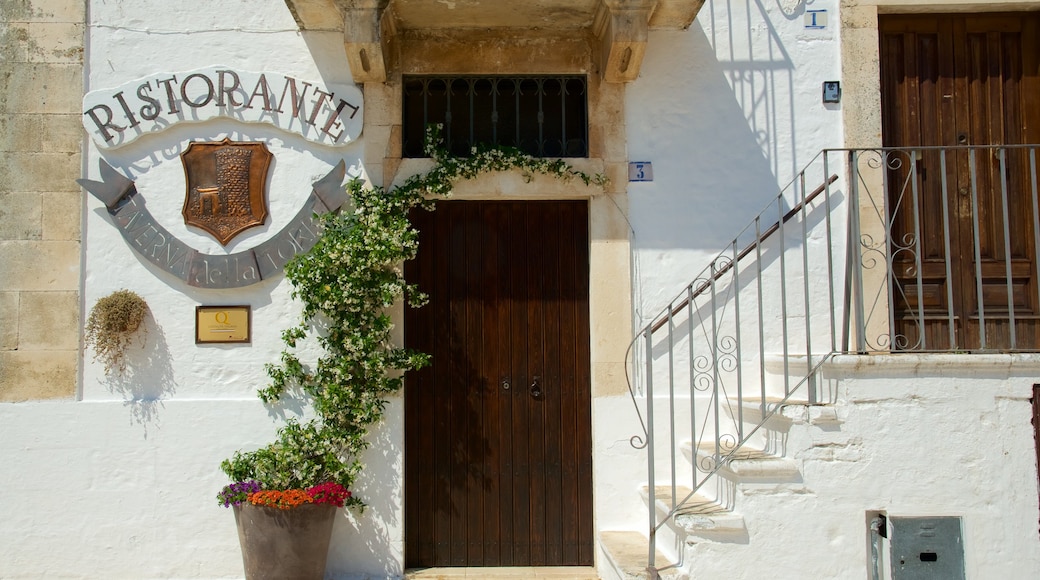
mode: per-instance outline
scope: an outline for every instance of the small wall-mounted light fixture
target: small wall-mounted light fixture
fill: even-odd
[[[839,103],[841,99],[841,94],[840,81],[824,81],[822,89],[822,99],[823,103]]]

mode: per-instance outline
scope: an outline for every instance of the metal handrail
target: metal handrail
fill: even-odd
[[[717,281],[723,277],[733,265],[743,259],[760,245],[762,241],[768,238],[780,229],[781,225],[790,221],[802,210],[803,206],[812,202],[817,196],[825,191],[826,187],[833,184],[840,178],[835,174],[829,177],[824,184],[820,185],[793,208],[786,213],[780,220],[770,226],[758,237],[738,253],[735,260],[727,263],[720,269],[712,275],[712,281]],[[680,313],[687,305],[689,299],[684,298],[668,315],[674,315]],[[710,286],[710,282],[704,282],[693,293],[692,299],[702,295]],[[667,318],[661,318],[651,325],[652,332],[658,330],[668,322]]]
[[[728,272],[733,263],[738,262],[760,246],[762,240],[766,239],[781,228],[783,224],[797,216],[800,211],[839,179],[839,175],[833,174],[828,177],[826,181],[815,189],[803,200],[790,210],[778,221],[770,226],[737,254],[736,261],[727,263],[718,271],[712,275],[712,281],[717,281]],[[647,443],[648,429],[643,417],[639,411],[635,393],[631,379],[626,371],[626,382],[629,393],[632,398],[639,421],[643,432],[643,436],[635,435],[629,441],[635,449],[643,449]],[[665,314],[668,316],[673,316],[689,305],[692,300],[699,296],[710,287],[709,283],[705,282],[687,298],[682,299],[679,304]],[[668,317],[660,318],[650,325],[651,333],[655,332],[668,322]],[[639,334],[628,345],[624,358],[627,368],[632,349],[638,340]]]
[[[685,288],[685,296],[676,303],[671,304],[631,342],[626,353],[626,369],[634,346],[642,335],[646,342],[646,353],[652,351],[652,335],[671,322],[685,310],[690,310],[691,320],[694,303],[697,298],[715,289],[716,284],[729,273],[737,275],[740,261],[755,252],[759,260],[763,242],[778,233],[783,234],[784,226],[797,217],[804,217],[810,205],[822,194],[826,194],[828,209],[830,205],[830,187],[840,179],[837,174],[827,174],[820,185],[809,193],[805,192],[806,174],[804,170],[788,187],[800,188],[801,197],[772,224],[763,230],[760,225],[762,213],[744,231],[754,226],[755,232],[754,239],[738,251],[737,238],[730,244],[733,248],[732,257],[722,253],[712,262],[710,274],[696,280]],[[655,573],[656,533],[697,491],[698,485],[685,497],[676,501],[676,484],[674,476],[671,483],[673,503],[670,510],[660,522],[656,521],[655,451],[653,442],[654,416],[654,402],[651,357],[647,356],[647,390],[646,394],[647,414],[646,422],[640,413],[631,380],[626,371],[629,389],[644,436],[634,436],[631,440],[633,447],[648,449],[649,522],[650,538],[648,569]],[[745,433],[741,428],[738,439],[724,454],[720,442],[716,440],[713,466],[706,470],[702,483],[727,464],[730,458],[746,441],[760,430],[765,420],[775,412],[779,404],[767,410],[763,391],[762,403],[763,421]],[[777,207],[783,207],[786,188],[776,198]],[[787,388],[781,403],[787,401],[797,389]],[[675,444],[673,440],[671,470],[675,471]],[[720,429],[718,413],[715,412],[715,433]],[[720,403],[717,390],[713,399],[717,409]],[[794,386],[807,382],[808,375]],[[715,385],[719,379],[716,368]],[[675,429],[674,420],[669,429]],[[674,407],[674,396],[670,402]]]
[[[643,434],[632,437],[632,446],[647,449],[649,500],[649,570],[654,574],[657,532],[753,438],[763,434],[765,422],[803,388],[808,388],[808,404],[816,403],[819,369],[838,353],[912,352],[1040,351],[1040,288],[1033,297],[1020,295],[1013,287],[1029,260],[1011,255],[1031,228],[1032,276],[1037,276],[1036,249],[1040,247],[1040,200],[1036,159],[1040,146],[1032,145],[845,149],[825,149],[810,162],[707,268],[639,331],[626,352],[626,378]],[[947,283],[944,310],[925,304],[924,286],[938,270],[953,280],[953,259],[938,263],[934,256],[951,256],[954,243],[972,247],[973,261],[958,267],[971,269],[976,286],[956,291],[973,294],[978,311],[966,314],[954,309],[952,284]],[[683,478],[678,477],[679,433],[688,429],[695,454],[703,445],[706,457]],[[773,399],[767,385],[767,352],[779,348],[783,388]],[[970,220],[954,233],[948,208],[955,195],[970,196]],[[669,473],[671,497],[665,516],[657,521],[657,470]],[[983,293],[983,248],[990,250],[986,284],[1004,284],[1004,291]],[[631,373],[642,368],[646,412],[643,416]],[[759,408],[758,423],[746,427],[743,406],[752,400]],[[689,478],[691,491],[678,498],[678,481]],[[950,193],[955,182],[947,177],[958,170],[963,189]],[[925,202],[941,206],[941,216],[924,213]],[[670,433],[662,443],[655,436],[655,428]],[[983,241],[980,213],[989,219]],[[655,383],[668,391],[656,401]],[[1008,323],[1002,334],[986,326]],[[1012,230],[1013,218],[1030,225]],[[655,416],[667,414],[667,421],[655,426]],[[969,339],[969,325],[977,325],[976,338]],[[809,193],[806,182],[823,183]],[[1005,295],[1003,306],[991,297]],[[642,365],[633,364],[640,354],[645,358]],[[806,358],[800,369],[795,357]],[[804,318],[804,325],[790,323]]]

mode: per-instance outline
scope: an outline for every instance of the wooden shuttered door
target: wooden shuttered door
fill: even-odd
[[[1007,265],[1010,261],[1016,349],[1040,349],[1034,209],[1028,150],[1009,148],[1002,173],[998,150],[978,148],[974,158],[965,150],[947,153],[944,176],[938,150],[921,150],[917,156],[894,154],[889,160],[888,211],[894,227],[889,237],[896,288],[892,304],[897,336],[905,336],[909,345],[920,344],[922,327],[927,350],[980,349],[980,310],[985,320],[986,348],[1011,349]],[[880,16],[880,39],[884,145],[892,147],[1037,144],[1040,136],[1040,13],[889,15]],[[1002,180],[1007,186],[1008,220],[1003,218]],[[920,253],[921,284],[918,288],[916,258]],[[923,326],[917,325],[922,305],[925,319]],[[950,319],[954,324],[953,345],[950,336]]]
[[[549,566],[593,564],[587,205],[584,201],[521,202],[440,202],[434,212],[415,211],[412,221],[420,231],[420,256],[406,264],[406,277],[431,296],[428,305],[405,314],[405,338],[407,346],[432,354],[433,365],[407,376],[405,395],[406,431],[405,469],[406,563],[408,567],[449,566]]]

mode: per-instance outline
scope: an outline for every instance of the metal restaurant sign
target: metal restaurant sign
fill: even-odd
[[[192,286],[206,288],[233,288],[247,286],[278,275],[291,258],[310,249],[316,242],[320,233],[320,222],[316,214],[338,210],[348,201],[342,184],[346,173],[345,164],[342,160],[325,176],[313,184],[312,192],[297,215],[275,236],[255,247],[241,252],[220,255],[202,254],[181,241],[157,222],[147,209],[143,198],[137,191],[135,183],[118,172],[104,161],[100,160],[101,182],[81,178],[76,182],[104,203],[126,242],[142,257],[161,269],[172,274]]]
[[[267,206],[265,196],[265,181],[272,156],[263,143],[242,143],[225,140],[215,143],[192,142],[181,156],[186,177],[187,187],[182,213],[187,225],[198,227],[211,234],[224,246],[238,234],[249,228],[262,225],[267,215]]]
[[[345,145],[357,139],[361,132],[363,115],[361,90],[354,86],[324,86],[277,73],[238,71],[223,66],[213,66],[192,71],[152,75],[114,88],[91,91],[83,99],[83,125],[100,148],[107,149],[122,146],[145,134],[158,132],[181,122],[197,122],[221,117],[246,122],[271,124],[289,132],[297,133],[312,142],[328,145]]]

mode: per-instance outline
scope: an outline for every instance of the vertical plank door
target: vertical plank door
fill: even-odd
[[[588,215],[585,201],[440,202],[434,212],[416,211],[411,218],[420,232],[420,255],[405,266],[406,277],[430,296],[428,305],[405,314],[405,339],[407,346],[432,354],[432,365],[407,376],[405,392],[406,438],[405,463],[406,567],[593,565],[589,324],[588,313]]]

